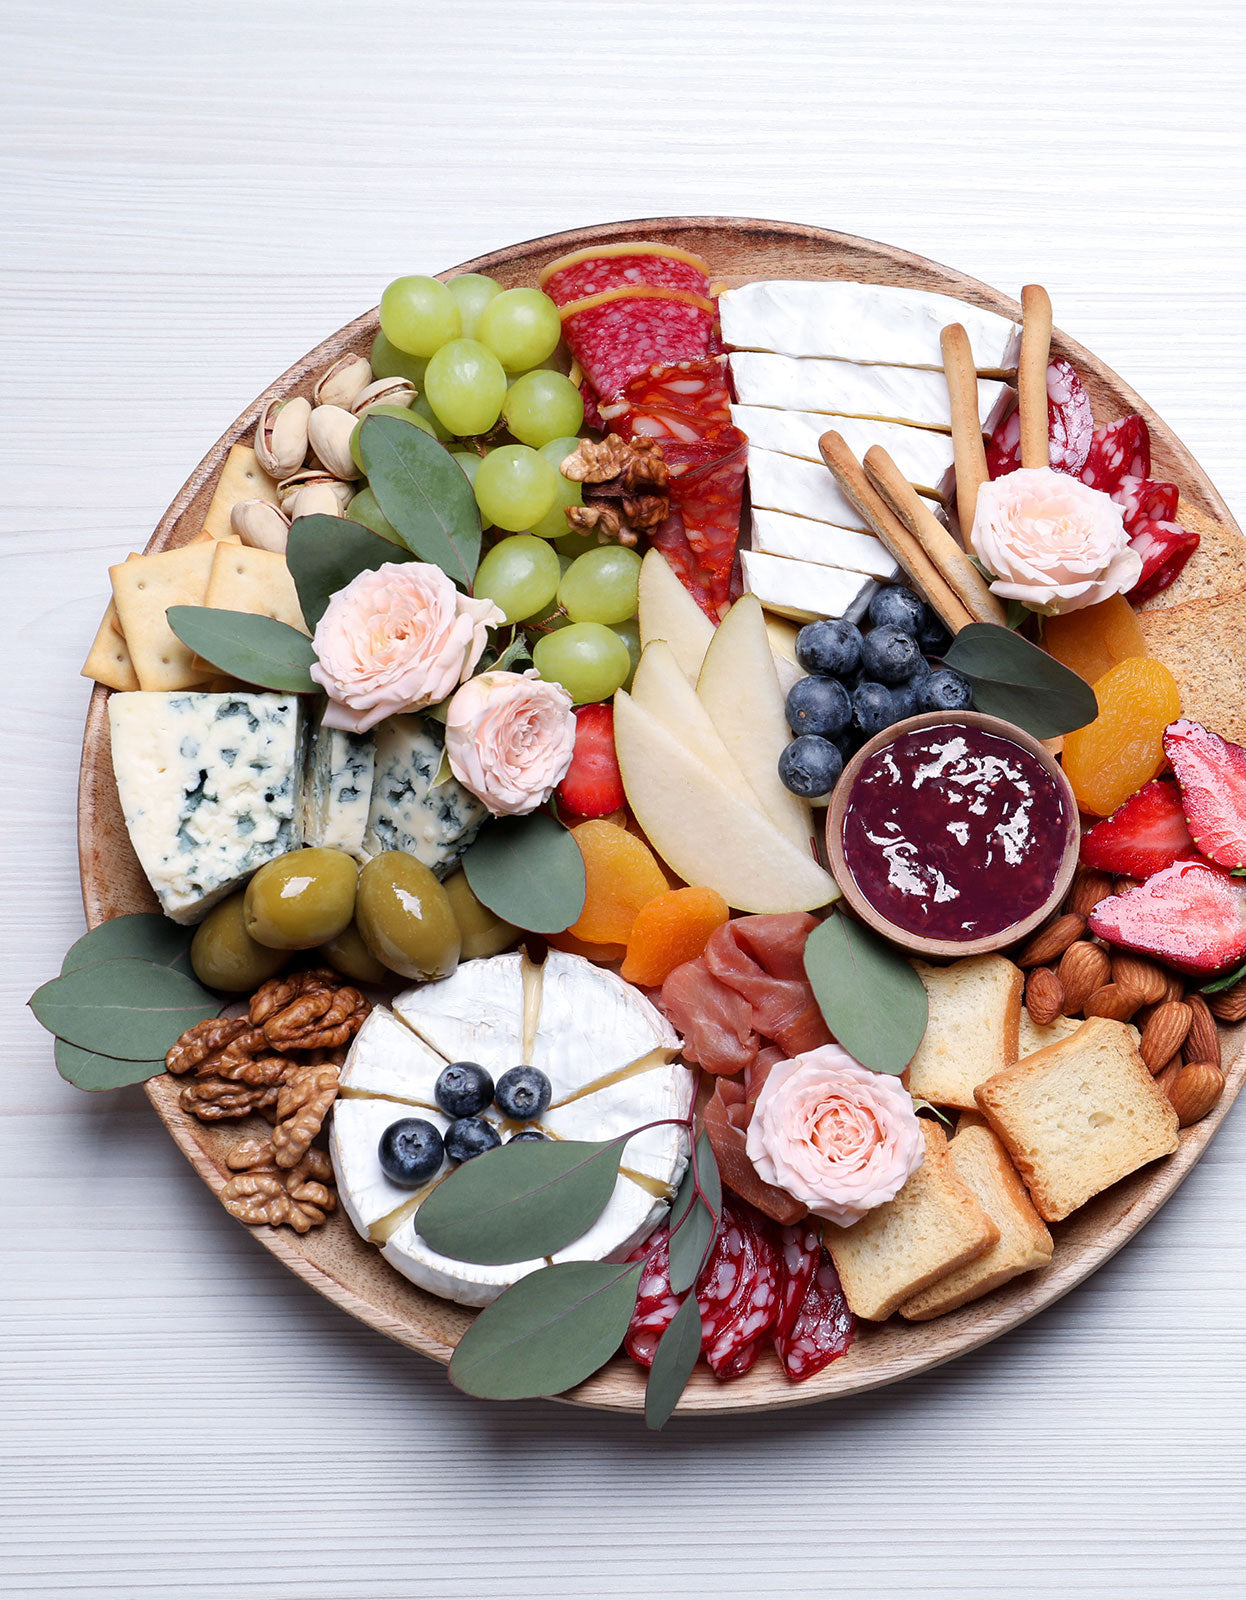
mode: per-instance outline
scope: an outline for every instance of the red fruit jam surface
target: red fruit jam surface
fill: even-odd
[[[1065,795],[1042,765],[1016,742],[966,725],[951,722],[911,731],[879,750],[864,763],[852,787],[843,825],[843,856],[862,894],[883,915],[908,932],[933,939],[967,942],[996,935],[1038,910],[1052,891],[1073,821]]]

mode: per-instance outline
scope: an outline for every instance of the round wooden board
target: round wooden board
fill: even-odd
[[[805,1404],[893,1383],[978,1347],[1024,1322],[1086,1278],[1133,1236],[1174,1192],[1204,1151],[1246,1078],[1240,1028],[1223,1032],[1228,1066],[1225,1093],[1212,1115],[1182,1133],[1177,1153],[1123,1181],[1053,1229],[1057,1244],[1051,1265],[932,1323],[863,1324],[851,1353],[803,1385],[790,1385],[769,1352],[745,1378],[723,1385],[700,1367],[679,1405],[679,1412],[744,1412]],[[699,252],[730,285],[759,278],[847,278],[942,291],[1001,313],[1020,316],[1016,301],[959,273],[887,245],[801,225],[721,217],[643,219],[552,235],[504,249],[449,271],[484,271],[508,286],[534,283],[542,265],[571,249],[628,239],[655,239]],[[1073,361],[1088,388],[1098,422],[1139,410],[1151,425],[1155,474],[1182,486],[1179,521],[1203,534],[1202,547],[1175,588],[1151,604],[1156,624],[1147,632],[1152,652],[1168,660],[1186,692],[1185,710],[1200,714],[1188,699],[1199,692],[1181,613],[1242,655],[1237,627],[1246,590],[1246,544],[1218,493],[1182,444],[1134,392],[1089,352],[1056,332],[1052,351]],[[260,1243],[304,1281],[360,1320],[410,1348],[445,1364],[471,1314],[412,1287],[362,1242],[340,1211],[327,1226],[300,1238],[284,1229],[252,1229]],[[122,913],[158,909],[126,835],[112,775],[104,689],[96,687],[87,716],[80,781],[79,843],[84,905],[89,927]],[[378,325],[374,310],[333,335],[271,385],[208,452],[170,506],[146,548],[156,550],[185,543],[199,530],[229,447],[250,440],[260,408],[272,397],[309,393],[316,374],[346,350],[366,352]],[[200,1176],[217,1192],[227,1177],[223,1156],[238,1130],[221,1133],[181,1113],[176,1082],[159,1076],[144,1086],[157,1112]],[[565,1400],[616,1412],[642,1410],[644,1375],[629,1359],[619,1357]],[[1246,735],[1221,717],[1215,726],[1233,738]]]

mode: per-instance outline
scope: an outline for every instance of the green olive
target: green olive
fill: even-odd
[[[498,917],[480,902],[471,889],[464,872],[460,870],[447,879],[443,885],[461,935],[461,959],[467,960],[494,955],[508,948],[519,937],[519,930]]]
[[[352,921],[342,932],[316,950],[317,960],[331,966],[345,977],[355,982],[376,985],[384,983],[389,975],[386,968],[373,956],[363,940],[356,923]]]
[[[244,914],[245,893],[240,891],[213,908],[196,930],[191,946],[191,964],[196,975],[207,987],[232,992],[251,992],[277,973],[289,959],[288,951],[274,949],[256,942],[247,931]]]
[[[454,971],[459,959],[461,938],[446,891],[427,867],[405,852],[389,851],[370,860],[360,871],[355,919],[364,943],[378,961],[403,977],[424,981],[447,977]]]
[[[307,848],[290,853],[261,867],[251,880],[245,894],[246,929],[253,939],[270,947],[287,950],[312,948],[336,937],[349,924],[354,913],[358,869],[354,860],[344,852],[323,848]]]

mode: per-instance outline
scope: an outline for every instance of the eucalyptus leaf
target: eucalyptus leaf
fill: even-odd
[[[634,1310],[643,1261],[628,1263],[568,1262],[540,1269],[522,1278],[478,1314],[460,1340],[449,1365],[450,1382],[463,1391],[487,1399],[526,1399],[558,1394],[587,1379],[613,1356],[622,1342]]]
[[[62,965],[62,974],[111,959],[130,958],[148,961],[193,976],[188,955],[195,928],[182,926],[157,913],[138,913],[113,918],[87,933],[69,948]]]
[[[487,825],[463,857],[463,868],[472,891],[484,905],[502,919],[523,930],[547,934],[563,931],[578,919],[585,901],[586,883],[583,857],[571,833],[549,813],[539,810],[527,816],[499,818]]]
[[[383,514],[413,554],[444,569],[457,584],[469,589],[479,562],[481,542],[481,521],[472,486],[453,456],[430,434],[396,417],[367,415],[360,430],[359,447],[370,486]]]
[[[664,1332],[655,1352],[645,1390],[645,1419],[647,1427],[656,1431],[661,1429],[674,1411],[700,1356],[702,1341],[702,1329],[700,1311],[695,1295],[689,1294]]]
[[[504,1145],[463,1164],[434,1189],[416,1214],[415,1227],[431,1248],[448,1257],[479,1264],[506,1264],[552,1255],[581,1236],[598,1219],[614,1192],[624,1138],[607,1142],[559,1141],[523,1141]]]
[[[835,912],[810,933],[804,952],[804,968],[825,1021],[838,1042],[860,1064],[880,1073],[903,1073],[920,1044],[927,1024],[927,995],[920,979],[904,957],[883,939],[842,912]]]
[[[333,595],[348,586],[359,574],[391,563],[411,560],[411,553],[357,522],[321,514],[296,518],[290,530],[286,558],[306,624],[314,630]]]
[[[164,1059],[149,1061],[130,1061],[84,1050],[62,1038],[56,1038],[54,1049],[57,1070],[62,1077],[80,1089],[91,1091],[111,1090],[143,1082],[166,1071]]]
[[[1008,720],[1040,739],[1055,737],[1081,728],[1097,716],[1098,708],[1093,689],[1078,675],[1018,633],[991,623],[972,623],[960,630],[944,654],[944,663],[970,679],[975,709]]]
[[[300,631],[276,619],[252,613],[204,607],[178,606],[168,608],[167,617],[173,632],[198,655],[224,673],[260,687],[286,693],[312,693],[318,689],[308,670],[317,660],[311,640]]]
[[[703,1131],[697,1141],[696,1175],[690,1162],[671,1212],[669,1250],[669,1275],[673,1292],[680,1295],[692,1287],[698,1276],[707,1251],[716,1231],[721,1210],[721,1187],[716,1163],[708,1137]],[[701,1193],[695,1192],[698,1181]]]
[[[532,663],[531,651],[528,640],[522,633],[517,631],[515,636],[488,669],[481,669],[498,671],[521,670]]]
[[[80,968],[45,983],[28,1002],[37,1019],[49,1031],[84,1050],[129,1061],[150,1062],[163,1057],[184,1030],[220,1011],[220,1002],[183,973],[142,960],[122,958]]]

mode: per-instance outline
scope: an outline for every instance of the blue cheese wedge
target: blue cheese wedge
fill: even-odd
[[[748,476],[752,505],[859,531],[868,531],[866,521],[849,502],[824,464],[775,451],[750,446],[748,453]],[[924,496],[933,511],[938,509],[938,502]]]
[[[745,593],[754,594],[766,610],[803,622],[827,618],[855,617],[859,615],[861,599],[873,592],[873,580],[863,573],[774,556],[754,551],[741,551],[741,561]]]
[[[723,341],[734,348],[942,371],[941,331],[952,322],[965,326],[978,371],[997,374],[1015,369],[1020,343],[1020,327],[1009,318],[979,308],[951,296],[899,286],[861,283],[845,280],[763,280],[723,293],[718,300]]]
[[[363,850],[371,803],[376,754],[374,740],[368,735],[356,735],[339,729],[316,726],[310,735],[302,804],[303,844],[343,851],[362,863],[368,859]]]
[[[783,410],[735,404],[730,408],[734,425],[748,438],[750,447],[765,448],[825,466],[819,448],[819,438],[832,428],[839,432],[858,460],[875,444],[885,448],[902,474],[921,493],[944,501],[952,496],[955,486],[953,446],[951,436],[930,430],[851,418],[831,419],[820,413],[797,410]]]
[[[765,554],[863,573],[882,581],[893,581],[900,575],[899,563],[873,534],[841,528],[805,517],[759,508],[752,510],[752,550]]]
[[[383,722],[374,730],[375,768],[362,852],[366,860],[395,849],[412,855],[439,875],[445,875],[468,847],[487,815],[486,808],[451,776],[439,783],[444,739],[438,724],[417,715],[398,715]]]
[[[114,694],[109,701],[112,757],[122,810],[135,852],[166,914],[177,923],[193,924],[263,864],[300,846],[299,792],[303,766],[304,717],[297,697],[271,694],[211,694],[192,692],[134,692]]]
[[[735,392],[740,404],[823,413],[839,417],[878,420],[951,432],[951,413],[947,383],[942,372],[738,350],[729,359]],[[978,378],[979,413],[984,433],[991,433],[1003,417],[1014,391],[1002,381]]]

